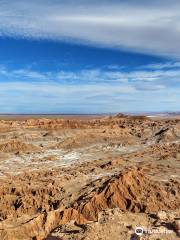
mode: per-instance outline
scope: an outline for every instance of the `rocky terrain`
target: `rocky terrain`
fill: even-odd
[[[153,118],[142,116],[128,116],[119,114],[115,116],[74,117],[64,118],[59,116],[32,118],[34,117],[12,119],[3,117],[0,121],[0,240],[107,240],[130,240],[147,239],[158,240],[162,239],[173,240],[180,239],[180,184],[180,120],[179,116],[168,118]],[[137,232],[136,227],[144,228],[142,235]]]

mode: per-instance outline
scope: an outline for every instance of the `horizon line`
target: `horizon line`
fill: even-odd
[[[58,115],[68,116],[69,115],[107,115],[114,114],[112,115],[117,114],[144,114],[153,113],[160,114],[167,113],[165,114],[169,113],[171,114],[175,113],[179,113],[180,115],[180,110],[176,111],[170,111],[166,110],[168,111],[126,111],[128,112],[124,111],[112,112],[96,113],[0,113],[0,116],[20,115],[24,116],[23,115],[27,116],[28,115]]]

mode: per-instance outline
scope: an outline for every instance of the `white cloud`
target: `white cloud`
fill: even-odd
[[[139,0],[122,2],[113,0],[114,1],[83,1],[79,0],[75,1],[71,0],[64,1],[50,0],[8,0],[4,1],[0,1],[0,36],[16,36],[26,38],[47,38],[57,40],[61,40],[72,41],[87,44],[91,44],[101,46],[106,46],[114,48],[122,48],[134,51],[158,55],[166,55],[170,57],[175,57],[180,58],[180,50],[179,46],[180,38],[180,3],[178,0],[150,1],[145,3]]]
[[[142,69],[146,68],[144,69],[158,70],[173,69],[180,68],[180,62],[165,62],[167,63],[162,63],[150,64],[138,67],[140,68],[138,69]]]
[[[117,67],[114,69],[108,67],[103,69],[98,68],[92,69],[84,69],[77,71],[65,71],[61,70],[56,72],[42,72],[24,68],[20,69],[10,69],[0,64],[0,79],[3,83],[7,82],[23,82],[46,83],[50,85],[53,84],[68,86],[78,85],[77,87],[81,86],[98,85],[112,85],[110,86],[117,85],[121,87],[126,87],[136,89],[141,85],[143,89],[147,86],[147,90],[153,89],[166,88],[175,88],[180,87],[180,69],[179,62],[169,62],[162,64],[153,64],[135,68],[128,71],[125,66],[123,69]],[[8,83],[5,84],[8,85]]]
[[[49,113],[56,112],[87,112],[107,112],[130,111],[134,111],[179,110],[180,102],[180,68],[176,62],[173,63],[165,63],[164,66],[153,66],[150,70],[150,65],[144,66],[127,72],[127,69],[110,68],[104,69],[88,69],[74,72],[72,71],[47,72],[40,72],[29,69],[9,69],[4,66],[0,66],[0,112],[49,112]],[[168,66],[167,70],[165,66]]]
[[[18,113],[16,112],[24,113],[31,112],[36,113],[42,112],[46,113],[61,112],[66,112],[70,113],[75,112],[106,112],[106,108],[112,108],[113,104],[113,95],[129,94],[137,91],[134,88],[129,86],[112,86],[105,84],[82,84],[78,86],[74,85],[62,85],[51,81],[43,82],[16,82],[0,82],[0,98],[1,106],[0,113],[8,112],[9,106],[11,106],[11,113]],[[97,99],[97,96],[101,93],[104,97],[100,99]]]

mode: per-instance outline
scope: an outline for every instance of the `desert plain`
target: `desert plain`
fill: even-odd
[[[161,117],[133,116],[118,114],[111,116],[20,116],[0,116],[0,240],[136,240],[140,239],[161,240],[175,240],[180,238],[180,184],[180,116],[171,117],[165,116]],[[137,227],[144,228],[141,236],[137,231]]]

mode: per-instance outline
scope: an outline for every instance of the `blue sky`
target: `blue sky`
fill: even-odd
[[[180,2],[176,0],[151,1],[151,2],[139,0],[132,1],[102,0],[98,1],[78,0],[74,1],[70,0],[33,0],[29,1],[23,0],[0,0],[0,113],[103,113],[126,112],[179,111],[180,99]]]

